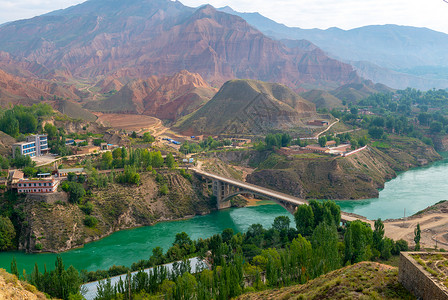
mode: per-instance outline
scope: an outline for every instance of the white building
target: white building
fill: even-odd
[[[12,148],[13,152],[13,157],[15,157],[16,149],[19,149],[21,155],[27,155],[31,157],[41,156],[49,152],[47,137],[47,135],[32,135],[26,137],[26,140],[27,141],[13,144]]]
[[[57,191],[57,188],[60,182],[60,181],[53,178],[47,178],[39,179],[35,178],[37,179],[20,179],[17,184],[17,187],[18,193],[31,193],[36,194],[36,193],[40,194],[45,193],[53,193]]]

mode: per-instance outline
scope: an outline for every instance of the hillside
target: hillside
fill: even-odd
[[[177,220],[192,216],[209,212],[211,208],[208,198],[202,196],[207,193],[202,190],[202,184],[194,179],[192,183],[174,171],[164,174],[162,177],[168,188],[168,193],[164,196],[160,191],[160,185],[150,173],[141,173],[141,186],[133,186],[117,184],[110,184],[108,188],[92,189],[92,196],[85,199],[93,204],[93,208],[90,214],[98,220],[98,224],[93,229],[84,225],[83,220],[86,215],[78,205],[65,205],[67,197],[64,193],[52,194],[45,196],[30,196],[20,201],[25,207],[24,213],[27,224],[21,234],[19,246],[19,250],[36,251],[36,244],[41,244],[43,251],[58,252],[67,250],[101,238],[119,230],[143,226],[152,225],[160,221]]]
[[[97,118],[96,116],[89,111],[85,109],[78,103],[67,100],[59,100],[61,101],[56,101],[54,104],[55,109],[71,118],[76,119],[81,119],[85,121],[94,122]]]
[[[186,134],[258,134],[280,129],[285,129],[297,127],[303,125],[302,119],[314,116],[316,112],[314,104],[310,103],[299,96],[286,86],[274,83],[269,83],[251,80],[232,80],[225,83],[219,91],[209,102],[196,112],[182,119],[175,125],[175,129]]]
[[[9,103],[16,104],[31,104],[38,103],[42,99],[51,100],[55,97],[75,99],[79,99],[78,95],[80,92],[72,86],[68,85],[62,85],[52,82],[44,80],[20,77],[8,73],[0,69],[0,106],[5,106]]]
[[[327,91],[317,90],[313,90],[303,93],[301,93],[300,96],[309,101],[315,104],[317,109],[320,108],[328,108],[330,109],[338,107],[342,107],[342,100],[334,96],[328,92]]]
[[[331,90],[331,94],[337,98],[348,103],[355,103],[364,98],[372,94],[377,93],[386,93],[394,90],[382,84],[375,84],[371,81],[367,80],[360,83],[356,83],[344,85],[332,91]]]
[[[435,31],[429,29],[406,26],[388,25],[367,26],[348,30],[343,30],[335,27],[324,30],[318,29],[305,29],[285,26],[265,17],[258,13],[243,13],[237,12],[228,7],[224,7],[219,10],[242,17],[250,24],[268,36],[281,40],[290,47],[297,45],[297,40],[306,40],[310,41],[326,52],[329,56],[351,64],[361,71],[360,75],[375,82],[382,83],[397,89],[403,89],[409,86],[425,90],[433,88],[448,88],[448,81],[444,75],[446,71],[440,74],[440,68],[448,66],[448,56],[445,50],[448,46],[448,35],[444,33]],[[422,68],[426,68],[424,72],[420,72]]]
[[[379,189],[384,187],[385,182],[395,177],[397,172],[401,172],[420,165],[418,159],[425,159],[429,162],[439,160],[440,156],[435,150],[416,139],[391,136],[387,147],[378,148],[371,146],[367,149],[348,157],[337,157],[314,153],[299,154],[288,157],[267,151],[232,151],[215,153],[217,157],[226,163],[256,169],[245,177],[247,182],[283,192],[303,199],[329,199],[340,200],[374,198],[378,197]]]
[[[398,269],[390,266],[372,262],[362,262],[347,267],[336,270],[310,281],[306,284],[277,289],[242,295],[238,299],[244,300],[257,299],[356,299],[415,299],[398,281]]]
[[[103,112],[134,113],[155,116],[162,119],[174,120],[181,116],[191,113],[211,99],[216,92],[216,90],[203,80],[199,74],[194,74],[184,70],[170,76],[152,76],[145,80],[138,80],[127,84],[116,93],[105,100],[89,102],[85,107],[91,110]],[[119,82],[114,81],[107,83],[106,87],[119,86]]]
[[[16,276],[11,274],[7,272],[3,269],[0,269],[0,299],[19,300],[27,299],[31,300],[40,299],[48,299],[44,294],[40,292],[33,286],[28,283],[19,280]]]
[[[215,86],[219,86],[227,80],[235,78],[248,78],[283,83],[298,91],[304,86],[325,87],[335,88],[340,85],[361,80],[351,66],[331,58],[319,49],[306,47],[290,49],[279,42],[267,37],[239,17],[218,11],[208,5],[195,9],[187,7],[176,1],[163,0],[151,1],[146,0],[126,1],[91,0],[75,6],[30,19],[8,23],[0,27],[0,51],[14,54],[15,58],[20,61],[38,62],[43,70],[39,74],[49,77],[54,76],[63,79],[88,79],[93,85],[111,75],[120,82],[122,78],[138,79],[173,74],[182,70],[200,74],[205,80]]]

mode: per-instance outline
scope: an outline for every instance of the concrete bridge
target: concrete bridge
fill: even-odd
[[[211,180],[213,194],[217,200],[217,208],[220,209],[228,208],[231,206],[230,199],[235,196],[241,194],[251,194],[261,196],[269,199],[277,203],[293,214],[298,206],[304,204],[308,205],[309,203],[304,199],[299,198],[276,191],[241,181],[207,172],[195,168],[191,168],[195,173],[207,180]],[[369,221],[362,217],[341,212],[341,218],[342,222],[353,221],[357,219],[360,219],[364,221]]]

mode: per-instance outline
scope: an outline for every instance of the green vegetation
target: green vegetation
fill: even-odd
[[[288,286],[298,283],[304,284],[310,280],[337,269],[343,265],[365,260],[378,259],[371,250],[384,243],[381,221],[376,222],[375,235],[371,228],[361,221],[355,221],[348,224],[347,228],[339,228],[340,216],[339,207],[333,202],[327,201],[322,203],[313,200],[307,210],[300,206],[295,216],[297,222],[306,221],[307,226],[297,223],[297,229],[290,227],[290,220],[286,217],[276,217],[271,229],[265,229],[259,224],[252,224],[245,234],[234,233],[232,229],[228,229],[207,239],[199,239],[194,241],[184,232],[177,234],[171,247],[164,254],[161,248],[154,248],[151,258],[134,263],[130,268],[122,266],[113,266],[108,270],[92,272],[83,271],[79,273],[71,267],[65,271],[62,262],[58,257],[55,271],[40,274],[36,268],[31,275],[24,278],[51,296],[68,299],[70,294],[76,293],[75,285],[79,286],[81,282],[98,280],[121,274],[129,273],[127,278],[114,287],[108,280],[101,282],[97,299],[116,299],[122,297],[126,299],[131,295],[132,299],[156,296],[168,299],[185,299],[186,296],[197,299],[226,299],[236,297],[246,292]],[[206,257],[211,264],[211,270],[207,269],[195,274],[189,274],[191,267],[186,259],[197,256]],[[176,261],[171,274],[163,266],[154,268],[149,276],[142,271],[145,268]],[[94,217],[86,216],[84,220],[86,226],[95,227],[97,223]],[[49,282],[50,278],[58,281],[49,286],[43,282]],[[130,271],[140,271],[134,276],[130,277]],[[65,287],[63,293],[56,287]],[[300,235],[301,230],[306,231],[305,236]],[[391,241],[393,247],[399,244]],[[65,279],[71,278],[70,285]]]
[[[40,104],[36,104],[29,107],[18,105],[14,106],[13,108],[2,111],[0,109],[0,130],[12,136],[13,137],[17,137],[21,134],[25,134],[36,133],[39,128],[40,123],[44,117],[52,116],[54,114],[52,109],[50,105],[41,103]]]
[[[208,138],[198,143],[190,142],[187,141],[182,144],[179,150],[180,152],[185,154],[212,151],[225,146],[229,146],[233,143],[229,140],[226,140],[218,141],[209,136]]]

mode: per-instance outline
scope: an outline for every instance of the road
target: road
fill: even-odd
[[[262,195],[296,205],[302,205],[304,204],[309,205],[308,201],[289,195],[276,191],[245,182],[214,174],[204,171],[198,168],[190,168],[196,173],[205,177],[227,183],[234,186],[253,192],[257,194]],[[373,224],[373,222],[353,214],[348,214],[344,212],[341,212],[341,219],[344,221],[352,221],[360,219]]]
[[[331,129],[332,126],[336,124],[340,121],[337,117],[336,120],[336,121],[329,125],[326,129],[319,133],[315,136],[315,139],[318,139],[320,135],[321,135],[326,132],[330,129]]]

